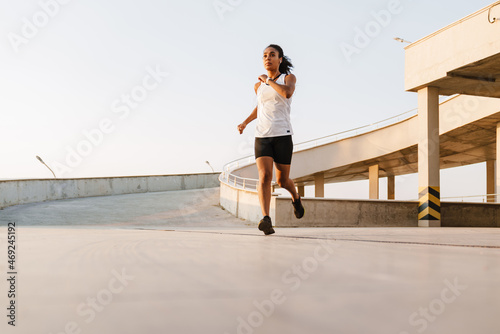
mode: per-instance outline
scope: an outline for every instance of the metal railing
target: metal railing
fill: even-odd
[[[457,199],[461,202],[465,202],[465,199],[478,199],[475,201],[467,201],[470,202],[488,202],[488,199],[492,199],[494,203],[495,201],[496,203],[497,196],[499,196],[500,194],[487,194],[485,195],[478,195],[466,196],[462,196],[444,197],[440,199],[443,201],[450,201]]]
[[[258,181],[257,179],[245,178],[240,177],[232,174],[229,172],[224,171],[220,174],[219,179],[220,181],[239,189],[247,190],[252,191],[257,191],[257,187]]]
[[[406,112],[383,120],[378,122],[327,136],[307,141],[294,145],[294,152],[301,151],[324,145],[363,134],[396,124],[409,119],[417,115],[418,108],[416,108]],[[258,179],[245,178],[232,174],[233,171],[240,168],[251,165],[255,163],[255,156],[248,156],[243,158],[235,160],[224,165],[223,170],[219,177],[220,181],[239,189],[253,191],[257,190]]]

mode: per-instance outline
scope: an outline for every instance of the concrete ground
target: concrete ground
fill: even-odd
[[[8,282],[4,277],[0,282],[1,333],[57,334],[62,333],[221,333],[305,333],[377,333],[390,334],[427,333],[498,333],[500,329],[500,229],[444,228],[318,228],[276,229],[276,235],[264,236],[254,225],[233,217],[218,206],[218,189],[141,194],[66,200],[10,207],[0,211],[0,267],[7,279],[7,222],[17,222],[16,267],[17,272],[16,327],[7,326]]]

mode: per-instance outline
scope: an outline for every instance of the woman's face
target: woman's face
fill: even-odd
[[[281,58],[279,58],[279,51],[271,47],[269,47],[264,50],[263,61],[264,66],[267,71],[276,71],[279,67],[281,60]]]

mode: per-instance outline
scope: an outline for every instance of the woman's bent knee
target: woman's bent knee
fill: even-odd
[[[287,178],[280,178],[277,180],[277,184],[281,187],[282,187],[287,184],[289,179]]]

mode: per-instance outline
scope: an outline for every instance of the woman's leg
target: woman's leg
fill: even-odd
[[[268,156],[262,156],[256,159],[256,163],[258,170],[259,176],[258,193],[261,209],[263,216],[269,216],[271,196],[271,186],[273,174],[273,158]]]
[[[290,170],[290,166],[292,165],[288,165],[276,163],[275,165],[277,182],[280,187],[286,189],[291,195],[294,201],[298,199],[299,195],[296,190],[295,185],[292,179],[289,178]]]

